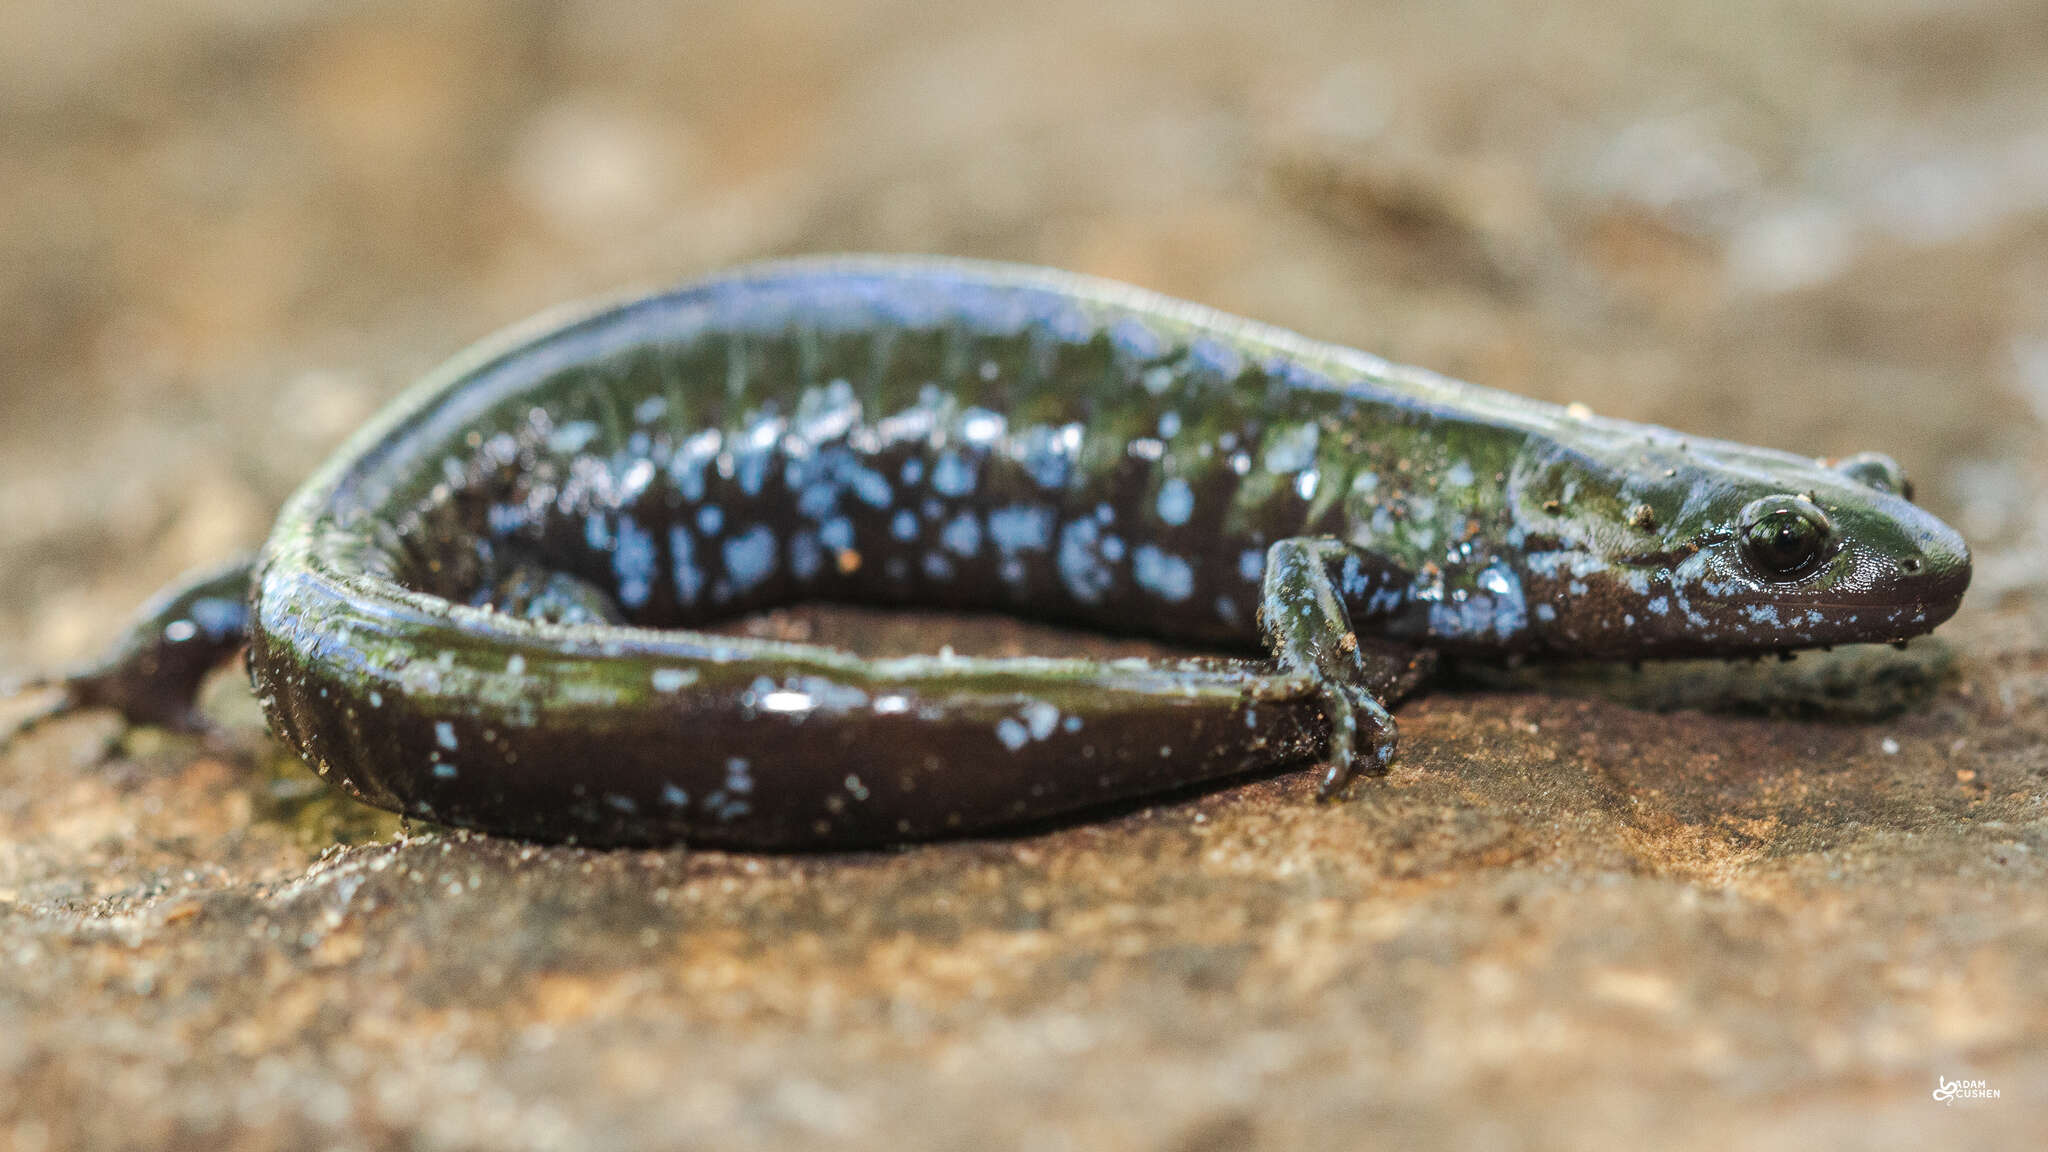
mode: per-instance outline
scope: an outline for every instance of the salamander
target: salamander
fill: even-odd
[[[272,729],[323,776],[369,804],[452,825],[554,841],[793,848],[869,845],[986,831],[1292,763],[1319,761],[1322,795],[1389,763],[1397,732],[1388,708],[1425,682],[1437,653],[1499,659],[1736,656],[1920,636],[1956,612],[1972,570],[1964,540],[1916,504],[1896,462],[1873,453],[1831,462],[1680,434],[1484,389],[1127,286],[1036,268],[923,258],[837,257],[750,266],[655,295],[547,315],[459,355],[374,419],[293,495],[254,561],[205,574],[159,599],[106,659],[60,680],[52,712],[107,705],[136,720],[192,727],[198,678],[246,641],[248,674]],[[721,619],[802,600],[996,612],[1207,647],[1216,657],[1125,661],[937,656],[888,659],[701,630]]]

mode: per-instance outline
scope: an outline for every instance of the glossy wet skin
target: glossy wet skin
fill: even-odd
[[[460,357],[337,453],[286,507],[253,575],[250,674],[274,729],[325,775],[373,804],[488,831],[599,842],[822,847],[958,834],[1322,755],[1326,793],[1394,754],[1390,704],[1419,685],[1436,650],[1497,657],[1731,655],[1921,635],[1954,611],[1969,575],[1956,534],[1907,502],[1895,464],[1872,456],[1828,468],[1801,458],[1592,417],[1473,387],[1126,287],[1041,270],[929,260],[827,260],[753,269],[514,334]],[[872,662],[829,650],[708,635],[692,629],[751,610],[806,599],[988,610],[1202,645],[1257,658],[1188,663],[922,659]],[[127,674],[190,621],[149,619],[121,659],[73,678],[73,703],[110,703],[145,718],[189,700],[189,685]],[[91,686],[127,685],[134,708]]]
[[[1909,488],[1895,462],[1870,453],[1834,466],[1788,454],[1588,420],[1588,436],[1569,449],[1555,442],[1528,455],[1514,477],[1513,494],[1528,546],[1524,559],[1532,610],[1531,644],[1538,650],[1586,657],[1740,656],[1922,635],[1954,614],[1970,581],[1970,553],[1958,533],[1902,496]]]

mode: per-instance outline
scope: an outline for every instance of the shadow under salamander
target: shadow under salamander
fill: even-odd
[[[1499,691],[1530,692],[1574,698],[1598,698],[1653,712],[1685,711],[1857,724],[1888,719],[1925,705],[1959,674],[1956,649],[1944,639],[1931,637],[1917,640],[1902,651],[1883,645],[1860,645],[1800,653],[1796,659],[1681,660],[1631,664],[1582,661],[1525,663],[1517,668],[1469,660],[1444,662],[1431,691],[1456,693]]]

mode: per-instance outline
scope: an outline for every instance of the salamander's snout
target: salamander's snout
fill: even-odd
[[[1898,560],[1900,591],[1909,599],[1926,610],[1928,627],[1948,619],[1957,609],[1971,581],[1972,563],[1969,549],[1959,533],[1944,523],[1930,517],[1916,534],[1914,551]]]

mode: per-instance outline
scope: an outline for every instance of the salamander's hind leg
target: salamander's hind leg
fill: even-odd
[[[1327,538],[1298,538],[1279,541],[1269,549],[1261,596],[1260,623],[1273,655],[1284,670],[1310,675],[1319,684],[1331,734],[1318,796],[1332,798],[1358,771],[1384,772],[1395,750],[1398,730],[1387,705],[1415,688],[1433,666],[1433,654],[1360,639],[1353,625],[1332,571],[1351,554],[1341,542]]]
[[[65,674],[33,679],[17,685],[0,686],[0,696],[39,689],[55,689],[59,694],[0,737],[0,748],[43,723],[87,708],[110,708],[131,724],[152,724],[184,731],[204,731],[210,726],[195,703],[203,679],[240,649],[246,639],[251,559],[243,556],[232,563],[188,576],[152,598],[100,659]]]

